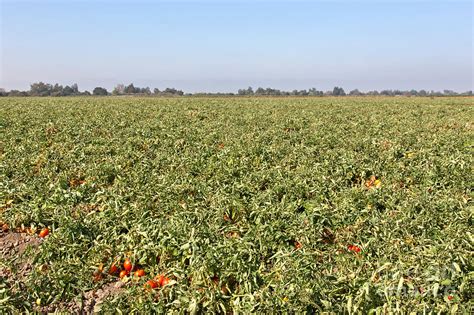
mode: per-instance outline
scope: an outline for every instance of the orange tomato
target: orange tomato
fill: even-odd
[[[8,224],[4,223],[0,223],[1,225],[0,229],[4,232],[8,232],[9,228]]]
[[[133,266],[130,260],[128,259],[129,258],[125,259],[123,266],[126,271],[130,272],[132,270]]]
[[[49,229],[47,228],[45,228],[41,230],[39,234],[39,237],[44,238],[49,234]]]
[[[122,270],[119,275],[119,276],[121,279],[124,278],[124,277],[129,275],[129,272],[125,270]]]
[[[145,271],[143,269],[139,269],[135,271],[134,275],[137,277],[143,277],[145,275]]]
[[[115,263],[114,264],[113,263],[109,269],[108,273],[111,275],[112,275],[116,274],[119,270]]]

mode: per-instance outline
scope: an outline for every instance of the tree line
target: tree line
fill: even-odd
[[[375,96],[379,95],[388,96],[471,96],[473,91],[467,91],[463,93],[459,93],[451,90],[436,91],[416,90],[415,89],[409,90],[383,90],[379,91],[375,90],[364,92],[359,91],[358,89],[354,89],[346,93],[344,89],[336,86],[332,90],[324,91],[313,88],[306,90],[302,90],[282,91],[277,89],[267,88],[265,89],[260,87],[254,91],[251,87],[244,89],[239,89],[237,95],[258,95],[281,96],[344,96],[348,95],[353,96]]]
[[[313,88],[301,90],[284,91],[278,89],[258,87],[255,91],[251,86],[246,89],[240,89],[235,93],[185,93],[181,90],[173,88],[166,88],[162,90],[155,88],[152,90],[148,87],[135,87],[133,83],[128,84],[130,85],[118,84],[110,93],[105,87],[96,87],[90,92],[87,90],[80,92],[77,84],[63,86],[63,85],[38,82],[30,85],[30,89],[26,91],[12,90],[8,91],[0,88],[0,96],[55,96],[53,97],[65,96],[96,95],[94,96],[121,95],[167,96],[236,96],[333,96],[344,96],[348,95],[353,96],[378,96],[376,95],[388,96],[473,96],[472,91],[468,91],[461,93],[456,92],[452,90],[435,91],[417,90],[413,89],[409,90],[376,90],[364,92],[354,89],[346,93],[342,87],[335,86],[332,90],[324,91]]]
[[[184,95],[183,91],[172,88],[167,88],[161,91],[157,88],[154,88],[153,93],[149,87],[142,88],[136,87],[132,83],[126,86],[123,84],[118,84],[110,93],[105,87],[96,87],[90,92],[86,90],[81,92],[78,88],[78,84],[67,85],[65,86],[57,84],[52,84],[41,82],[30,84],[30,89],[27,91],[13,90],[7,91],[4,89],[0,88],[0,96],[55,96],[53,97],[62,96],[88,96],[93,95],[97,96],[118,95],[141,95],[178,96]]]

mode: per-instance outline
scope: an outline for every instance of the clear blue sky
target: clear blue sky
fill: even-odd
[[[38,81],[66,84],[78,83],[80,90],[101,86],[111,89],[116,84],[133,82],[135,86],[174,87],[190,92],[203,91],[232,91],[249,86],[271,87],[289,90],[314,87],[325,90],[337,85],[347,89],[450,89],[461,91],[473,89],[473,5],[470,1],[218,1],[19,1],[1,0],[1,51],[0,87],[8,89],[28,89],[30,83]]]

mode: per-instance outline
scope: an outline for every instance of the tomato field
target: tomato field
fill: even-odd
[[[268,313],[288,310],[311,313],[396,313],[423,312],[468,313],[473,306],[474,248],[472,193],[473,177],[473,98],[344,97],[232,98],[73,97],[69,98],[0,98],[0,312],[111,312]]]

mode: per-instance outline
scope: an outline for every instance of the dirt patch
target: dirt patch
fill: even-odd
[[[20,259],[20,256],[25,252],[28,247],[36,247],[40,244],[41,240],[37,238],[37,236],[24,233],[19,233],[11,231],[0,231],[0,261],[5,262],[10,260],[15,270],[15,279],[13,279],[12,270],[4,264],[0,264],[0,276],[8,280],[18,281],[26,276],[30,272],[32,267],[30,262]]]
[[[7,291],[7,295],[12,303],[12,307],[16,307],[14,305],[20,306],[22,302],[21,299],[20,292],[25,289],[25,280],[31,272],[33,267],[31,263],[31,257],[28,258],[22,257],[25,251],[30,247],[36,248],[40,244],[41,240],[35,235],[13,231],[9,231],[8,229],[0,229],[0,281]]]
[[[123,290],[125,283],[121,281],[109,283],[97,290],[87,292],[84,296],[82,303],[82,313],[91,314],[100,311],[100,305],[109,297],[120,294]]]
[[[30,246],[35,247],[39,245],[41,241],[36,235],[32,235],[25,233],[19,233],[11,231],[5,232],[1,231],[0,234],[0,259],[10,259],[14,256],[23,254],[26,249]]]
[[[73,301],[65,303],[63,302],[57,304],[53,304],[41,307],[38,307],[35,311],[46,314],[47,313],[58,313],[81,314],[92,314],[99,313],[101,304],[109,297],[120,294],[124,290],[123,288],[126,284],[121,281],[106,284],[102,287],[96,290],[92,290],[85,293],[80,301]]]

